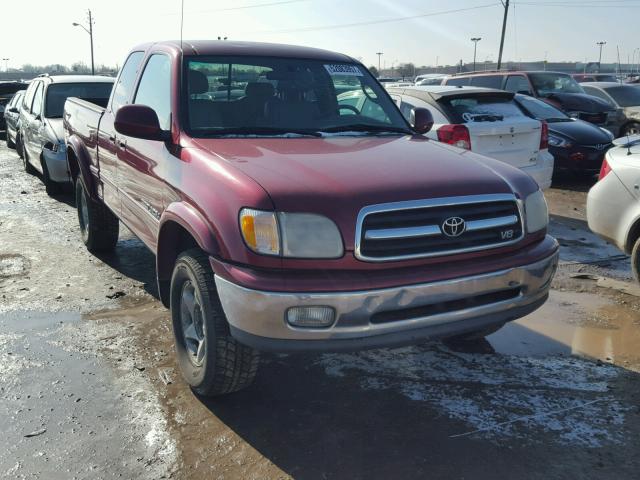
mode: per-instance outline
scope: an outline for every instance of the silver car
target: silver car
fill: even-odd
[[[614,117],[618,127],[616,136],[633,135],[640,134],[640,87],[632,85],[626,85],[615,82],[593,82],[581,84],[586,93],[595,96],[604,100],[613,106],[616,110]]]
[[[607,152],[600,174],[599,180],[590,190],[587,199],[587,217],[589,226],[592,231],[616,245],[623,251],[632,256],[632,269],[636,278],[640,283],[640,135],[619,138],[614,141],[614,147]]]
[[[23,97],[17,128],[16,143],[18,152],[24,161],[25,170],[29,173],[40,172],[48,194],[54,194],[59,192],[63,184],[69,182],[63,127],[63,115],[64,103],[68,97],[78,97],[103,106],[107,104],[114,82],[113,78],[97,76],[55,76],[41,75],[31,82]]]

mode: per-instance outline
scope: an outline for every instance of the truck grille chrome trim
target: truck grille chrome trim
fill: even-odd
[[[441,256],[471,252],[511,245],[521,240],[524,235],[523,209],[521,201],[512,194],[473,195],[472,196],[450,197],[373,205],[365,207],[359,212],[356,226],[355,255],[360,260],[374,262],[382,262]],[[450,219],[464,220],[464,231],[453,236],[443,230],[444,223]]]

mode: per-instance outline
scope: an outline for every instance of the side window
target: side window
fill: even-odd
[[[144,52],[133,52],[127,59],[121,71],[114,89],[111,104],[111,110],[115,113],[122,105],[126,104],[130,97],[133,89],[138,69],[144,57]]]
[[[504,77],[501,75],[484,75],[482,76],[471,77],[471,84],[472,86],[498,89],[502,89],[502,81]]]
[[[159,119],[160,127],[164,130],[170,130],[171,98],[171,62],[168,56],[161,54],[155,54],[151,56],[146,65],[139,84],[134,103],[146,105],[152,108],[156,113]]]
[[[507,77],[507,80],[505,86],[505,90],[515,93],[518,93],[528,95],[532,95],[532,94],[528,80],[524,76],[518,75],[512,75]]]
[[[35,92],[32,107],[31,112],[34,116],[41,115],[42,111],[43,101],[43,84],[44,83],[40,82]]]
[[[26,111],[30,111],[33,100],[34,95],[36,88],[42,83],[40,82],[32,82],[25,93],[22,108]]]
[[[470,83],[470,77],[466,77],[458,78],[455,77],[451,78],[447,78],[446,81],[446,85],[459,86],[468,86]]]

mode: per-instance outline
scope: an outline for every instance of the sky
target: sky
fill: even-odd
[[[477,62],[497,60],[502,19],[504,10],[499,0],[260,0],[184,0],[184,39],[214,39],[222,35],[232,39],[305,45],[338,51],[359,59],[368,66],[378,64],[377,52],[383,52],[380,65],[388,67],[410,61],[417,65],[444,65],[473,61],[473,37],[481,37],[477,51]],[[148,41],[180,38],[180,0],[24,0],[11,3],[10,16],[3,21],[0,31],[0,59],[8,58],[8,68],[16,68],[26,63],[40,65],[58,63],[69,65],[77,61],[90,62],[89,37],[81,28],[72,26],[72,22],[86,23],[86,9],[91,8],[95,19],[94,31],[96,64],[120,65],[130,48],[139,43]],[[598,61],[598,41],[605,41],[602,63],[617,62],[617,46],[623,63],[633,55],[637,62],[640,58],[640,38],[637,34],[640,15],[640,0],[512,0],[506,37],[503,60],[528,61],[547,59],[552,61]]]

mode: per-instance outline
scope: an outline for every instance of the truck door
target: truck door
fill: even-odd
[[[121,106],[130,103],[137,75],[145,52],[137,51],[131,53],[127,59],[114,86],[110,101],[100,122],[98,140],[98,166],[100,173],[99,194],[112,211],[119,215],[122,211],[118,186],[117,169],[117,155],[120,141],[114,127],[115,114]]]
[[[171,154],[168,150],[165,142],[140,139],[118,135],[118,178],[122,207],[121,215],[127,226],[154,252],[156,247],[160,217],[163,211],[163,195],[164,189],[163,174]],[[171,130],[171,60],[169,56],[161,53],[150,55],[140,78],[133,102],[151,107],[157,114],[160,126],[163,130]]]

